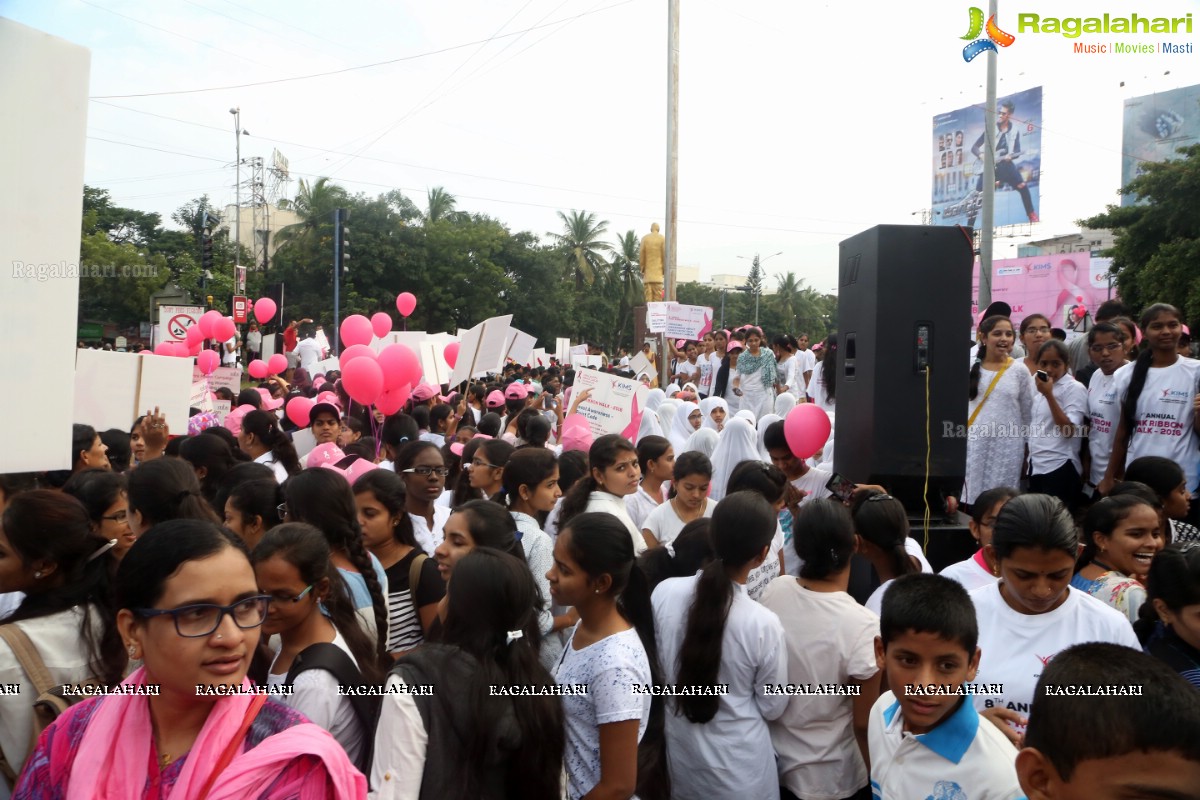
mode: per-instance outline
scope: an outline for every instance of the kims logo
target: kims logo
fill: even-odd
[[[970,18],[970,26],[967,34],[960,38],[967,40],[974,40],[964,47],[963,52],[964,61],[969,62],[982,53],[988,51],[998,52],[996,45],[1003,47],[1009,47],[1015,40],[1014,36],[999,29],[995,22],[995,16],[988,18],[986,25],[987,39],[978,38],[985,29],[983,10],[972,6],[969,10]]]

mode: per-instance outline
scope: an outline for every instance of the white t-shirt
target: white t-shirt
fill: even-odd
[[[869,610],[877,615],[881,615],[882,600],[887,589],[895,579],[889,579],[876,588],[864,605]],[[932,569],[925,557],[918,542],[910,536],[905,539],[905,549],[908,554],[918,560],[921,564],[921,571],[925,573],[933,573]]]
[[[984,566],[980,564],[981,555],[977,554],[970,558],[948,566],[938,574],[957,581],[969,592],[982,587],[994,584],[999,579]]]
[[[709,356],[701,354],[698,358],[698,362],[700,369],[700,378],[698,388],[701,395],[706,396],[711,393],[712,382],[715,374],[712,361]]]
[[[349,697],[340,695],[338,682],[332,673],[322,669],[311,669],[300,673],[293,683],[292,694],[276,696],[279,701],[305,715],[309,721],[330,732],[343,747],[352,762],[357,762],[362,753],[367,733],[358,719]],[[267,677],[267,686],[283,686],[287,673],[275,674],[274,659]],[[357,667],[357,662],[339,630],[332,643],[346,653]]]
[[[410,513],[409,516],[412,522],[414,536],[418,545],[428,556],[432,557],[435,549],[443,542],[443,528],[452,513],[452,509],[435,504],[433,510],[433,525],[431,529],[424,517]]]
[[[803,382],[805,372],[815,372],[816,362],[816,358],[811,348],[798,351],[794,357],[800,360],[797,366],[797,380]]]
[[[594,788],[601,778],[599,725],[634,719],[639,719],[638,738],[640,743],[648,722],[652,698],[650,694],[634,694],[633,684],[651,684],[651,673],[647,655],[635,628],[631,628],[577,650],[573,646],[574,631],[554,672],[558,685],[588,685],[587,693],[562,697],[566,736],[564,764],[568,780],[568,797],[577,800]]]
[[[282,484],[289,476],[285,467],[276,458],[272,451],[266,451],[254,460],[257,463],[263,464],[271,468],[278,483]]]
[[[222,358],[221,363],[226,366],[236,365],[238,354],[237,346],[239,341],[236,335],[223,343],[221,349]]]
[[[1016,800],[1024,797],[1015,770],[1016,750],[999,729],[989,721],[981,719],[970,700],[965,698],[958,708],[929,733],[917,735],[904,731],[903,711],[892,692],[887,691],[880,696],[871,709],[868,730],[873,796],[882,800],[911,800],[915,798],[968,798],[972,800]]]
[[[1121,408],[1119,396],[1120,389],[1116,372],[1107,376],[1098,370],[1092,376],[1088,385],[1088,412],[1090,419],[1090,426],[1088,434],[1088,445],[1091,458],[1089,474],[1086,479],[1092,486],[1096,486],[1102,481],[1108,466],[1115,440],[1116,427],[1119,423]]]
[[[743,585],[735,584],[721,642],[720,663],[715,683],[727,685],[729,693],[719,698],[717,714],[705,724],[695,724],[675,712],[677,706],[670,702],[665,714],[672,792],[675,797],[737,797],[749,800],[775,800],[779,794],[775,761],[767,722],[780,716],[788,704],[786,695],[765,695],[763,684],[775,685],[786,682],[787,666],[783,627],[775,614],[749,598]],[[677,684],[679,659],[699,576],[668,579],[657,585],[652,598],[656,634],[665,683]]]
[[[833,473],[812,466],[804,475],[792,481],[792,485],[808,494],[801,500],[800,507],[812,500],[833,496],[826,486]],[[795,534],[793,519],[789,511],[785,510],[779,513],[784,532],[784,564],[787,574],[797,577],[803,563],[796,553],[794,538]]]
[[[321,346],[314,338],[307,338],[298,343],[296,351],[300,358],[300,367],[310,371],[321,359]]]
[[[1189,490],[1196,492],[1200,462],[1200,445],[1192,428],[1194,414],[1193,404],[1200,375],[1200,361],[1181,357],[1170,367],[1150,368],[1135,411],[1136,429],[1130,440],[1126,461],[1126,466],[1137,458],[1150,455],[1167,457],[1174,461],[1184,470]],[[1131,362],[1116,371],[1120,395],[1124,398],[1127,394],[1134,366]]]
[[[1045,665],[1057,653],[1075,644],[1091,642],[1109,642],[1141,650],[1140,645],[1128,620],[1119,612],[1097,599],[1072,587],[1068,587],[1069,595],[1059,607],[1047,613],[1032,615],[1020,613],[1010,607],[1001,594],[1000,582],[970,592],[977,614],[981,658],[975,684],[1002,684],[1003,695],[986,694],[974,695],[976,708],[980,711],[999,706],[1028,716],[1038,680]]]
[[[1039,475],[1049,474],[1069,461],[1075,466],[1077,472],[1083,471],[1080,456],[1080,434],[1078,430],[1088,410],[1088,390],[1070,375],[1065,375],[1054,384],[1052,392],[1059,406],[1077,430],[1072,436],[1063,435],[1053,417],[1047,399],[1034,389],[1030,435],[1027,440],[1031,474]]]
[[[640,485],[635,493],[625,496],[624,501],[628,515],[639,530],[645,527],[645,521],[652,511],[660,507],[660,502]]]
[[[784,627],[788,660],[787,681],[793,684],[846,684],[851,680],[866,680],[877,673],[873,639],[879,634],[879,618],[861,606],[846,592],[816,592],[802,587],[794,577],[783,577],[771,582],[763,596],[762,605],[776,613]],[[853,732],[853,696],[791,696],[783,716],[770,723],[771,739],[776,753],[781,785],[800,797],[833,800],[849,797],[868,784],[868,773]]]
[[[660,545],[673,542],[687,523],[680,519],[669,500],[654,509],[646,518],[642,524],[643,530],[648,530],[653,535]],[[706,498],[706,504],[702,517],[711,517],[717,503],[710,498]]]
[[[626,527],[630,534],[634,546],[635,556],[639,555],[648,548],[640,529],[635,526],[626,509],[624,498],[599,490],[591,492],[585,512],[603,512],[611,514],[619,519]]]
[[[776,531],[771,541],[769,553],[763,564],[750,570],[747,577],[746,584],[747,594],[754,600],[760,600],[770,583],[782,573],[779,554],[783,548],[784,534],[781,524],[777,522]]]

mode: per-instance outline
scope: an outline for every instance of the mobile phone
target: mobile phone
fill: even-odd
[[[855,483],[847,479],[839,473],[835,472],[825,486],[835,497],[844,502],[848,502],[851,498],[856,487]]]
[[[1036,378],[1041,381],[1046,382],[1050,380],[1048,374],[1042,370],[1038,370],[1035,374]]]

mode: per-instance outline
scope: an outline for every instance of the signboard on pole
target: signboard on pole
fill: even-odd
[[[198,322],[200,317],[206,310],[200,306],[161,305],[159,309],[159,336],[158,341],[184,341],[187,329]]]
[[[691,340],[698,340],[712,330],[713,312],[711,307],[688,305],[671,302],[647,303],[647,329],[654,333],[666,333],[669,338],[681,338]]]
[[[587,368],[577,370],[572,392],[576,393],[591,389],[589,397],[579,405],[577,412],[587,418],[593,437],[614,433],[621,434],[632,441],[636,434],[649,390],[647,386],[634,379],[624,378]]]
[[[235,324],[247,324],[250,307],[249,299],[245,296],[235,295],[232,299],[232,317]]]
[[[1092,315],[1101,303],[1112,296],[1113,290],[1109,282],[1109,259],[1092,259],[1087,251],[1009,259],[996,259],[993,263],[992,300],[1007,302],[1012,310],[1011,318],[1015,326],[1031,314],[1041,314],[1051,320],[1051,326],[1070,330],[1075,327],[1072,309],[1081,305]],[[972,313],[978,315],[979,261],[975,261],[973,275]]]
[[[235,295],[246,295],[247,268],[243,266],[235,266]]]

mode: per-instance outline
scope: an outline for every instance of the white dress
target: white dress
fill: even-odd
[[[1033,394],[1032,376],[1020,361],[1014,360],[1003,376],[999,379],[975,421],[968,429],[966,472],[962,502],[971,503],[985,490],[1000,487],[1018,488],[1023,464],[1026,435],[1031,419]],[[997,372],[981,367],[977,396],[968,406],[968,420],[982,401]]]
[[[763,371],[756,369],[752,372],[741,371],[744,360],[751,357],[748,349],[739,356],[739,368],[736,376],[739,380],[739,387],[742,392],[740,410],[751,410],[757,418],[773,412],[775,399],[774,382],[776,378],[776,368],[774,356],[769,350],[761,349],[759,356],[768,360],[772,382],[769,386],[763,378]],[[731,382],[735,376],[731,374],[730,378]]]

